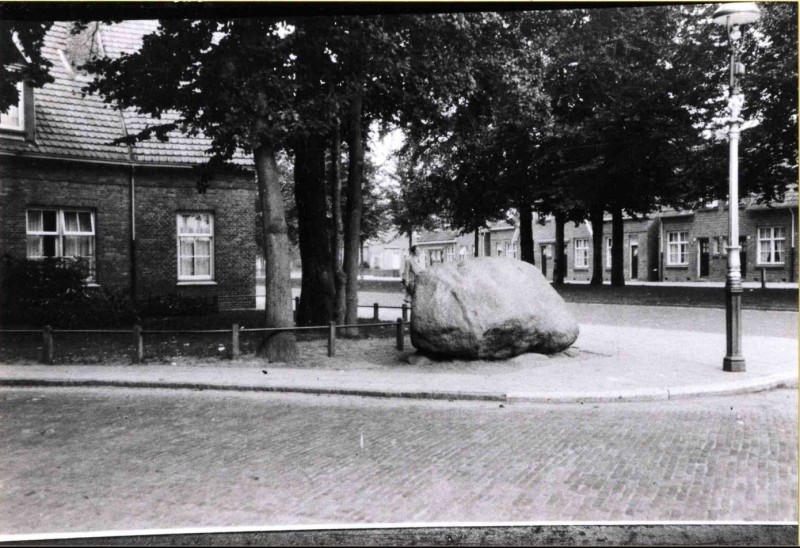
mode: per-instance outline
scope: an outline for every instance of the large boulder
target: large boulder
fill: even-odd
[[[515,356],[525,352],[554,353],[568,348],[578,338],[579,326],[562,299],[536,267],[522,261],[503,258],[477,258],[464,261],[437,264],[418,274],[411,308],[411,342],[420,352],[434,356],[475,359],[501,359]]]

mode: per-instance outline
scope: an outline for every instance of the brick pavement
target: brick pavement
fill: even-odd
[[[0,464],[0,530],[3,534],[182,527],[284,525],[322,523],[418,523],[568,520],[593,521],[689,520],[696,521],[797,521],[797,393],[789,389],[749,395],[644,403],[546,405],[382,400],[340,397],[148,390],[49,389],[3,389],[0,393],[0,440],[5,452]]]

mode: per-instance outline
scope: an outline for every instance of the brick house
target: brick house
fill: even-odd
[[[625,218],[623,226],[623,272],[626,280],[658,281],[726,281],[728,213],[726,205],[715,202],[706,207],[688,211],[668,209],[640,219]],[[797,282],[796,244],[798,233],[796,218],[798,195],[796,190],[789,190],[783,202],[766,205],[757,204],[752,196],[740,202],[740,240],[743,281],[761,281],[762,269],[766,282]],[[568,223],[564,226],[566,266],[565,281],[590,281],[593,261],[592,227],[587,221],[580,224]],[[427,264],[473,257],[474,235],[440,230],[420,234],[416,241],[424,253]],[[519,227],[501,221],[479,232],[479,256],[504,256],[518,258]],[[555,229],[553,216],[533,216],[534,262],[549,280],[553,279],[553,257],[555,246]],[[602,258],[605,282],[610,280],[612,239],[611,217],[604,218]]]
[[[185,295],[209,299],[223,309],[254,307],[256,185],[246,157],[235,160],[246,170],[218,174],[204,193],[198,192],[196,166],[206,161],[210,140],[173,133],[165,144],[154,140],[130,146],[110,144],[118,137],[138,132],[151,121],[132,111],[114,109],[95,96],[82,96],[81,89],[91,78],[77,68],[91,51],[110,56],[138,49],[143,35],[155,29],[155,21],[127,21],[119,24],[99,26],[96,32],[70,36],[71,23],[57,22],[48,34],[42,52],[53,64],[51,72],[56,81],[36,90],[21,85],[22,104],[0,116],[0,255],[19,257],[85,257],[94,271],[88,283],[112,290],[127,292],[139,300],[168,295]]]
[[[388,232],[364,243],[362,250],[361,262],[367,264],[369,268],[361,269],[361,273],[372,275],[394,277],[400,276],[404,267],[405,261],[409,254],[408,236],[399,234],[395,231]]]

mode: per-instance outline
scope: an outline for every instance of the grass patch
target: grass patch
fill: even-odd
[[[165,364],[192,362],[210,362],[229,360],[231,349],[231,333],[175,334],[144,334],[144,351],[145,363]],[[54,364],[130,364],[135,348],[132,330],[130,334],[54,333]],[[182,317],[154,318],[144,322],[144,330],[227,329],[235,322],[246,328],[261,326],[262,311],[244,311],[240,313],[227,313],[198,317]],[[0,363],[11,364],[35,364],[39,362],[42,352],[42,333],[0,333]],[[360,339],[394,339],[396,332],[395,325],[360,327]],[[244,331],[240,333],[240,352],[244,355],[254,355],[260,344],[263,333]],[[296,337],[299,343],[315,341],[325,347],[328,335],[327,327],[319,330],[304,330],[297,332]],[[368,319],[361,319],[358,323],[374,323]],[[340,331],[336,338],[342,338]]]

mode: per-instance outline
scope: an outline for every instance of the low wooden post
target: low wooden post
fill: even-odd
[[[765,273],[765,268],[761,268],[761,288],[764,289],[766,288]]]
[[[409,321],[408,320],[408,305],[404,302],[402,305],[402,320],[405,322]]]
[[[397,350],[402,351],[404,348],[404,323],[402,318],[398,318],[396,324],[396,338]]]
[[[295,322],[297,321],[298,309],[299,311],[300,297],[298,296],[294,298],[294,304],[295,304],[293,312],[293,317]]]
[[[240,328],[238,323],[234,323],[232,326],[231,351],[231,359],[234,360],[238,359],[240,357],[240,353],[239,332]]]
[[[375,302],[373,306],[373,320],[376,322],[380,321],[379,320],[379,303]]]
[[[142,363],[143,361],[144,348],[143,344],[142,327],[139,325],[135,325],[133,329],[134,335],[135,352],[133,359],[133,363]]]
[[[43,329],[43,343],[42,352],[41,363],[49,365],[53,363],[53,345],[52,326],[46,325]]]
[[[329,321],[328,346],[328,357],[334,357],[335,355],[336,326],[336,321]]]

